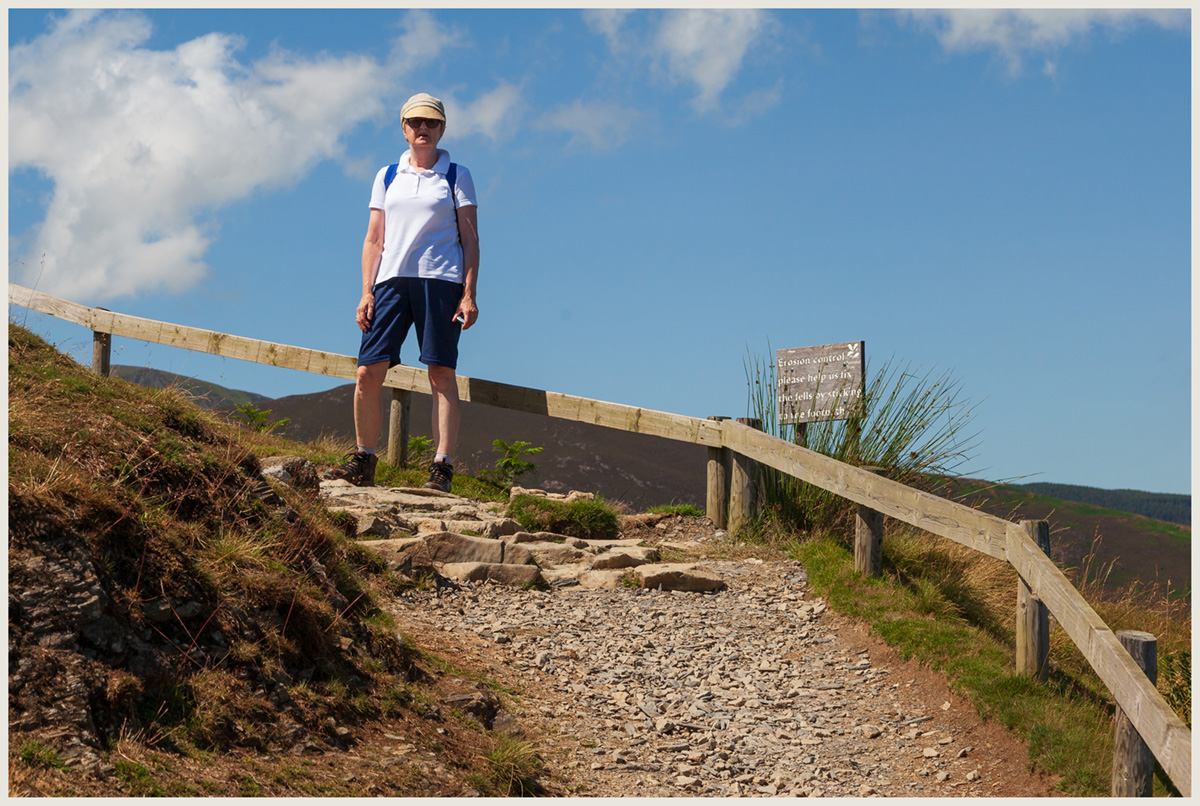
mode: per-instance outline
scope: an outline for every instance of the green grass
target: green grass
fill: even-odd
[[[113,764],[118,779],[128,788],[130,796],[143,797],[147,796],[160,797],[168,795],[155,780],[149,769],[140,763],[124,760],[118,760]]]
[[[61,760],[56,750],[35,741],[26,741],[21,744],[17,755],[27,766],[64,770],[68,769],[67,765]]]
[[[378,486],[391,487],[422,487],[429,479],[429,466],[396,467],[388,463],[382,454],[376,468],[375,481]],[[508,494],[503,488],[484,480],[456,471],[451,486],[451,492],[458,495],[482,501],[503,502],[508,500]]]
[[[616,539],[620,532],[619,523],[615,510],[600,498],[568,502],[521,494],[513,498],[507,510],[507,516],[515,520],[526,530],[532,532],[546,531],[562,535],[584,539]]]
[[[538,794],[542,789],[536,781],[536,777],[542,766],[542,759],[531,744],[503,733],[495,734],[493,750],[485,757],[491,772],[491,783],[498,795],[505,796],[522,796]]]
[[[661,514],[676,515],[684,517],[704,517],[707,513],[697,506],[692,504],[672,504],[670,505],[662,505],[653,507],[646,510],[647,513],[656,514]]]
[[[1111,707],[1084,682],[1055,667],[1044,685],[1015,674],[1013,640],[999,637],[1003,630],[976,625],[965,618],[953,592],[927,578],[916,579],[886,562],[883,577],[866,578],[854,571],[853,553],[829,537],[815,537],[797,545],[792,553],[808,570],[810,585],[833,609],[864,621],[906,660],[914,657],[945,675],[952,688],[968,699],[982,716],[995,720],[1027,742],[1034,767],[1061,778],[1058,787],[1066,794],[1077,796],[1104,796],[1109,793],[1112,755]],[[1168,789],[1161,775],[1156,778],[1156,793],[1165,794]]]
[[[517,690],[503,684],[481,673],[471,671],[458,665],[451,660],[430,652],[417,649],[413,650],[437,668],[444,674],[481,684],[496,693],[511,696],[515,696],[519,694]]]

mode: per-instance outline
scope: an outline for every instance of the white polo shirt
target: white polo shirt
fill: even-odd
[[[458,231],[455,205],[450,198],[450,189],[446,175],[451,161],[447,151],[438,148],[438,161],[431,170],[414,169],[409,162],[410,151],[406,151],[399,160],[399,168],[385,195],[384,182],[387,167],[381,168],[375,179],[369,208],[382,210],[385,216],[384,247],[375,284],[399,277],[414,277],[463,282],[463,256]],[[477,206],[473,181],[469,170],[460,164],[457,169],[455,192],[458,207]]]

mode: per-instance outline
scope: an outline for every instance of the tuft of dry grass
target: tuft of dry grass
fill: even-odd
[[[1187,725],[1191,726],[1191,611],[1189,598],[1172,591],[1169,580],[1152,584],[1134,582],[1122,587],[1113,587],[1108,579],[1113,563],[1101,564],[1096,559],[1102,537],[1098,533],[1079,566],[1063,569],[1066,575],[1098,614],[1113,631],[1134,630],[1153,634],[1157,641],[1158,670],[1157,689]],[[1051,653],[1062,667],[1090,682],[1095,677],[1082,653],[1061,628],[1054,625],[1051,634]],[[1093,686],[1099,696],[1108,696],[1097,678]]]
[[[499,795],[506,797],[534,795],[539,793],[540,787],[536,781],[536,777],[542,766],[542,759],[533,744],[504,733],[498,733],[495,738],[493,748],[486,758],[492,774],[491,781]]]

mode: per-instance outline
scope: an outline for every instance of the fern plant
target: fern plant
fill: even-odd
[[[502,454],[501,458],[496,461],[494,469],[485,470],[481,475],[490,482],[507,489],[512,487],[516,479],[527,474],[536,473],[538,465],[529,461],[527,457],[536,455],[542,451],[543,447],[534,447],[528,442],[517,440],[510,444],[498,438],[493,441],[493,450]]]
[[[246,425],[255,432],[268,434],[275,430],[283,427],[290,423],[290,418],[285,418],[273,422],[269,420],[272,410],[260,410],[250,402],[235,406],[236,410]]]

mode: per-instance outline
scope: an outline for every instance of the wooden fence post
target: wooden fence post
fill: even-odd
[[[1016,669],[1018,674],[1044,681],[1048,670],[1049,638],[1049,613],[1044,603],[1034,595],[1024,579],[1019,577],[1017,595],[1016,638]],[[1021,520],[1020,525],[1046,555],[1050,554],[1049,525],[1047,521]]]
[[[861,504],[856,507],[855,528],[855,570],[863,575],[877,577],[882,575],[882,544],[884,524],[884,514]],[[881,476],[885,474],[885,469],[880,467],[863,467],[863,469]]]
[[[730,481],[728,529],[730,534],[736,536],[738,532],[745,528],[756,515],[758,466],[756,462],[741,454],[734,452],[729,475]],[[761,431],[762,420],[754,418],[737,418],[736,422]]]
[[[392,387],[392,398],[390,406],[387,459],[393,467],[402,467],[407,464],[408,454],[409,427],[411,400],[411,391]]]
[[[1152,797],[1153,791],[1154,756],[1119,704],[1116,709],[1114,731],[1114,755],[1112,769],[1111,793],[1113,797]],[[1125,630],[1117,632],[1117,638],[1154,685],[1157,681],[1156,636],[1145,632]]]
[[[110,362],[111,354],[111,334],[93,331],[93,358],[92,369],[94,373],[102,377],[109,377],[111,370]],[[109,310],[98,306],[96,310],[107,311]]]
[[[728,526],[728,514],[730,487],[730,475],[731,453],[728,449],[720,447],[708,447],[706,513],[716,528],[725,530]],[[730,419],[723,416],[710,416],[707,420],[720,421]]]

